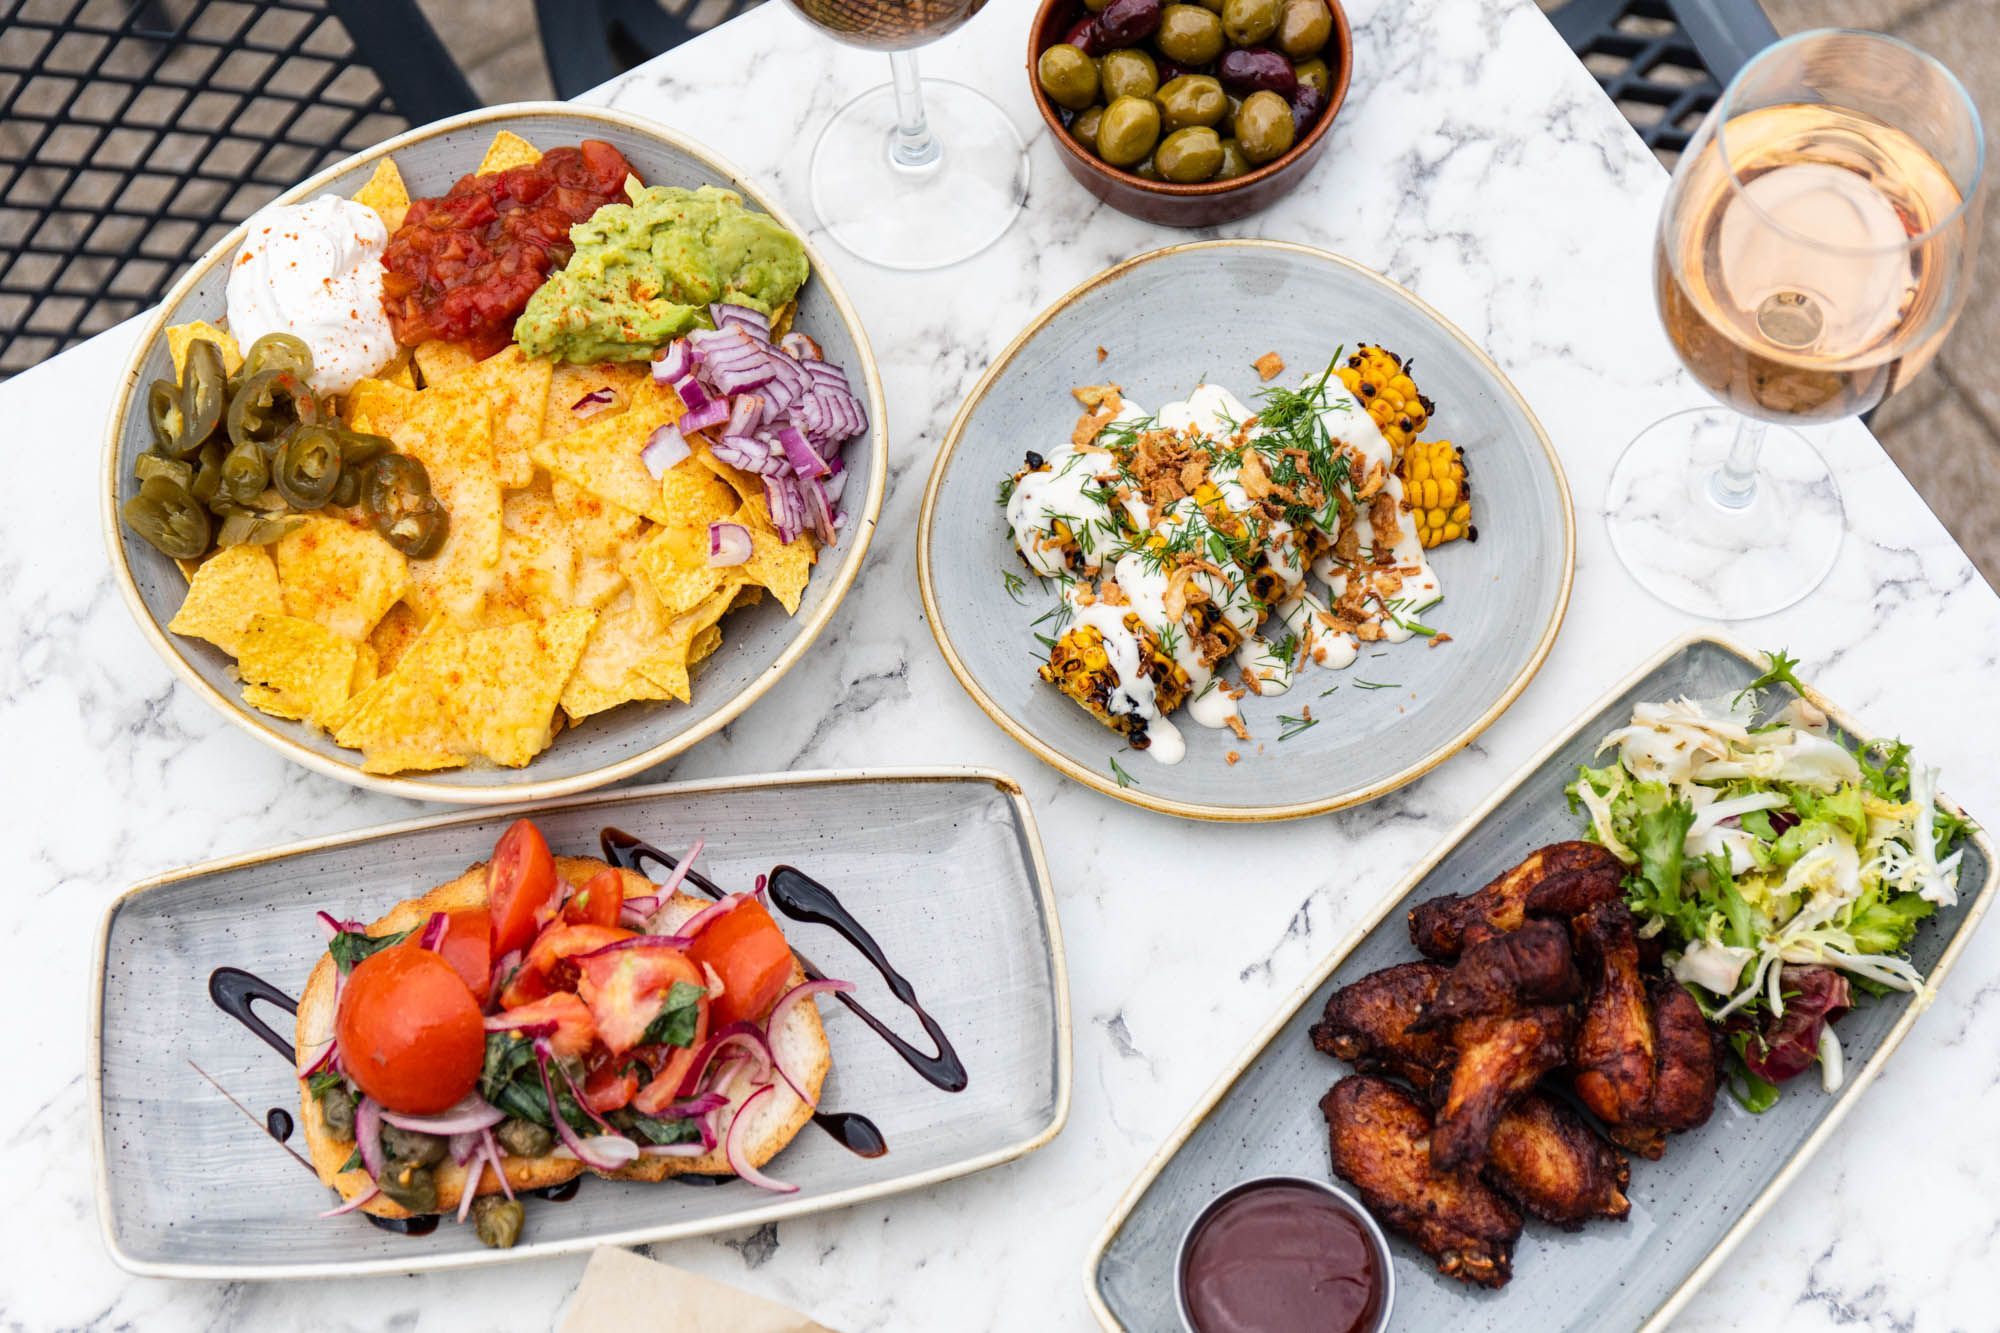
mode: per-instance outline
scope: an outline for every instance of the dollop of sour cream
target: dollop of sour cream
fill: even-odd
[[[387,364],[397,352],[392,330],[383,308],[383,255],[389,235],[375,210],[342,197],[326,196],[301,204],[269,206],[249,219],[244,241],[232,265],[225,290],[230,333],[245,350],[265,333],[289,333],[305,341],[313,355],[312,387],[321,392],[343,393]]]

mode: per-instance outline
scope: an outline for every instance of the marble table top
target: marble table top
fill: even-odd
[[[1598,509],[1610,464],[1631,434],[1661,414],[1702,401],[1660,334],[1649,290],[1649,240],[1666,177],[1532,4],[1522,0],[1348,0],[1357,54],[1353,90],[1314,176],[1280,206],[1228,230],[1326,246],[1407,284],[1483,344],[1514,379],[1557,443],[1578,503],[1576,598],[1552,657],[1518,703],[1479,742],[1417,784],[1358,810],[1278,828],[1197,826],[1139,812],[1059,779],[987,722],[950,676],[921,619],[913,567],[921,484],[952,413],[987,361],[1032,314],[1093,271],[1184,236],[1106,211],[1066,177],[1030,106],[1020,67],[1025,0],[1003,0],[922,57],[927,71],[987,90],[1035,140],[1029,210],[996,247],[947,273],[895,274],[832,256],[875,341],[891,405],[892,488],[869,567],[814,653],[744,719],[652,778],[939,761],[999,766],[1021,777],[1037,808],[1061,900],[1076,1015],[1075,1107],[1065,1133],[1031,1158],[925,1193],[755,1231],[657,1247],[658,1256],[793,1304],[840,1329],[1073,1329],[1088,1326],[1081,1267],[1088,1245],[1135,1171],[1280,1000],[1414,862],[1556,730],[1688,622],[1642,593],[1610,554]],[[95,1218],[83,1063],[92,941],[105,903],[132,880],[200,859],[423,812],[286,764],[182,689],[137,633],[109,577],[96,517],[100,406],[136,332],[128,324],[0,387],[13,501],[0,531],[0,786],[11,891],[0,897],[0,1011],[16,1022],[0,1102],[11,1206],[0,1210],[0,1322],[10,1327],[548,1327],[579,1280],[582,1257],[453,1274],[321,1284],[211,1284],[134,1279],[110,1264]],[[1976,937],[1934,1007],[1836,1137],[1679,1321],[1685,1329],[1990,1328],[2000,1255],[1999,1024],[2000,931]],[[2000,819],[2000,709],[1994,694],[2000,603],[1863,427],[1853,423],[1817,433],[1850,498],[1850,533],[1834,573],[1804,605],[1738,631],[1749,643],[1790,647],[1831,696],[1917,745],[1971,812]],[[887,76],[882,58],[835,46],[774,3],[645,66],[593,97],[691,133],[747,169],[809,220],[804,173],[815,132],[837,106]]]

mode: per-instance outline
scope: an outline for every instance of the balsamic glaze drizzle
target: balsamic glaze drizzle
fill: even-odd
[[[260,1000],[276,1005],[296,1016],[298,1003],[284,992],[257,976],[241,969],[226,966],[215,969],[209,980],[209,992],[214,1003],[289,1061],[295,1058],[293,1043],[278,1034],[252,1012],[251,1003]]]
[[[287,1141],[295,1127],[294,1118],[283,1108],[271,1108],[267,1114],[265,1122],[267,1130],[271,1137],[281,1143]]]

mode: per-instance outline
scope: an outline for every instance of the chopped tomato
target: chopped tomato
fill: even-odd
[[[641,1043],[677,981],[704,988],[703,973],[678,950],[664,945],[642,945],[584,958],[579,965],[578,993],[590,1008],[601,1038],[613,1054],[623,1054]],[[705,995],[698,1003],[706,1006]]]
[[[635,932],[618,927],[554,924],[536,938],[520,970],[502,991],[501,1005],[509,1009],[552,993],[575,990],[577,982],[576,966],[568,960],[574,956],[591,952],[611,943],[634,936]]]
[[[386,949],[361,961],[347,977],[338,1006],[335,1027],[342,1068],[365,1093],[390,1110],[415,1115],[438,1114],[454,1105],[474,1089],[483,1066],[485,1043],[480,1007],[461,977],[443,957],[409,942]]]
[[[491,929],[489,912],[483,908],[457,909],[447,913],[444,932],[435,950],[452,966],[482,1006],[488,998],[492,982]]]
[[[597,1036],[590,1010],[574,994],[559,992],[507,1011],[505,1017],[510,1026],[528,1026],[550,1022],[556,1023],[556,1031],[548,1038],[556,1054],[565,1058],[580,1057],[589,1051]]]
[[[686,951],[694,962],[712,967],[723,981],[723,992],[714,1005],[714,1022],[720,1027],[739,1021],[761,1021],[787,990],[792,977],[793,955],[782,933],[762,903],[751,898],[704,926]]]
[[[528,946],[544,918],[555,910],[558,881],[553,857],[538,827],[525,818],[516,821],[500,838],[488,867],[487,904],[492,920],[491,954],[495,959]]]
[[[583,1087],[584,1102],[590,1109],[602,1114],[625,1107],[639,1090],[640,1082],[632,1061],[612,1056],[606,1058],[588,1071]]]
[[[601,926],[617,926],[623,903],[623,878],[617,869],[607,868],[595,875],[564,904],[561,918],[569,924],[593,924]]]
[[[681,1085],[693,1070],[694,1062],[707,1042],[712,1014],[711,1006],[704,1000],[699,1012],[693,1041],[686,1048],[655,1045],[639,1047],[632,1053],[657,1071],[633,1099],[632,1107],[643,1114],[654,1114],[678,1099]]]

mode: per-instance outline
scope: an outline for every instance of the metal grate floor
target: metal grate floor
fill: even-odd
[[[186,263],[268,199],[322,165],[407,128],[373,73],[357,61],[347,33],[321,0],[0,0],[0,377],[11,375],[154,304]]]
[[[1582,61],[1658,158],[1671,170],[1704,116],[1720,96],[1721,88],[1665,0],[1570,0],[1549,14]]]

